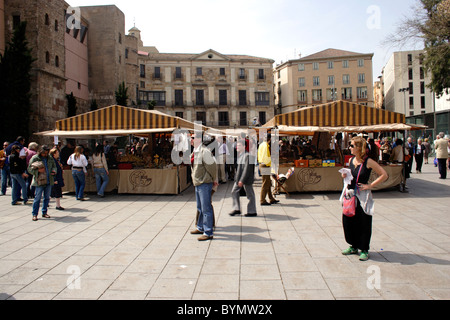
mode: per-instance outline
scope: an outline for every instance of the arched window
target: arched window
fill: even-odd
[[[55,59],[55,66],[58,67],[59,67],[59,56],[56,56]]]
[[[46,63],[50,63],[50,55],[48,51],[46,53]]]
[[[49,16],[48,14],[45,14],[45,25],[50,25]]]

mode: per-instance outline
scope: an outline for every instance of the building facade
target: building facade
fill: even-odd
[[[226,55],[210,49],[200,54],[182,54],[160,53],[151,48],[140,48],[139,57],[139,87],[138,104],[143,106],[154,105],[154,109],[192,121],[200,121],[207,126],[236,128],[263,124],[274,115],[274,105],[272,71],[274,61],[270,59],[240,55]]]
[[[32,55],[35,60],[32,66],[31,75],[31,105],[30,126],[31,132],[37,132],[47,130],[54,127],[55,121],[66,116],[67,110],[65,92],[65,11],[68,5],[63,1],[52,1],[38,0],[34,1],[16,0],[5,0],[5,34],[6,42],[11,41],[15,27],[22,21],[27,21],[26,35],[29,47],[32,48]]]
[[[88,72],[90,99],[96,101],[99,107],[105,107],[116,103],[115,92],[123,81],[126,81],[126,75],[125,52],[126,47],[125,40],[125,17],[122,11],[114,5],[107,5],[103,6],[86,6],[80,7],[81,11],[81,17],[89,22],[89,36],[87,42],[89,61],[89,67]]]
[[[373,81],[372,60],[373,54],[364,54],[334,49],[329,49],[295,60],[290,60],[278,66],[274,69],[274,77],[277,111],[277,113],[284,113],[292,111],[302,107],[312,106],[337,100],[344,100],[370,106],[374,105],[373,92]]]
[[[65,61],[66,86],[65,90],[66,94],[73,94],[77,101],[77,106],[82,110],[87,110],[90,106],[89,79],[88,74],[89,61],[88,50],[88,36],[89,25],[87,20],[81,17],[75,17],[71,7],[69,7],[66,16],[65,51],[66,58]]]
[[[402,113],[408,117],[433,112],[434,106],[434,97],[431,91],[425,86],[429,83],[430,79],[425,73],[422,63],[421,55],[423,54],[423,50],[416,50],[414,51],[408,51],[394,52],[390,58],[383,71],[384,92],[385,100],[385,106],[386,110]]]
[[[77,101],[77,114],[89,111],[94,100],[99,109],[116,103],[115,92],[123,81],[128,91],[128,106],[148,109],[151,104],[157,110],[192,121],[202,121],[205,125],[227,127],[243,127],[267,122],[274,114],[273,76],[273,60],[242,55],[225,55],[212,50],[197,54],[162,54],[154,47],[144,46],[140,37],[140,31],[134,27],[125,35],[125,17],[122,11],[113,5],[99,6],[72,7],[63,0],[46,1],[0,0],[0,19],[4,18],[4,34],[0,28],[0,47],[11,40],[15,26],[23,21],[27,22],[27,40],[35,60],[31,73],[31,104],[30,131],[35,133],[54,129],[55,122],[68,116],[68,94],[73,94]],[[42,143],[51,143],[51,139],[34,136],[30,139]]]

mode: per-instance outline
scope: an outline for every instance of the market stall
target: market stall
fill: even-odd
[[[178,117],[171,116],[157,111],[137,109],[114,105],[69,118],[57,121],[55,130],[37,134],[44,136],[54,136],[60,138],[91,139],[89,138],[128,136],[138,137],[130,148],[116,154],[115,159],[117,165],[115,169],[110,168],[110,179],[106,191],[111,191],[117,189],[119,193],[164,194],[177,194],[189,187],[187,167],[183,164],[179,165],[174,165],[171,160],[171,152],[174,143],[172,133],[177,129],[185,129],[185,134],[196,129],[195,124]],[[64,175],[66,186],[63,191],[71,192],[75,190],[70,168],[66,168]],[[96,192],[95,179],[92,170],[88,170],[85,191],[90,192]],[[186,148],[191,146],[186,136],[183,140]]]
[[[312,137],[306,145],[291,147],[287,151],[283,150],[283,144],[280,148],[280,163],[277,174],[285,174],[290,167],[295,167],[294,174],[283,184],[287,191],[340,191],[343,187],[343,181],[338,171],[343,167],[348,166],[348,162],[351,156],[346,148],[347,142],[351,137],[350,133],[365,133],[414,130],[423,129],[423,126],[405,125],[405,115],[344,101],[336,101],[331,103],[300,109],[289,113],[277,115],[262,127],[268,130],[277,129],[280,135],[303,136]],[[397,186],[404,182],[403,164],[383,162],[379,161],[390,177],[376,189],[383,189]],[[376,179],[375,173],[372,179]]]

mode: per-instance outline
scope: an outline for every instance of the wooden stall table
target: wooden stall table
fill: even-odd
[[[287,192],[301,192],[324,191],[342,191],[343,187],[343,180],[339,171],[343,166],[338,166],[336,167],[310,167],[302,168],[296,167],[293,175],[285,182],[284,187]],[[388,174],[388,179],[384,182],[374,188],[373,190],[382,190],[400,185],[402,178],[402,165],[388,165],[386,166],[382,166]],[[290,167],[279,167],[279,174],[286,174]],[[373,170],[369,182],[369,183],[375,180],[377,176]]]
[[[189,186],[186,175],[187,169],[186,167],[174,167],[170,169],[142,169],[120,170],[119,173],[120,176],[118,182],[118,193],[129,194],[177,194]],[[181,184],[179,178],[179,177],[185,177],[181,178]]]
[[[72,174],[72,170],[64,170],[63,173],[64,182],[65,186],[62,189],[63,192],[75,192],[75,183]],[[110,192],[118,188],[118,184],[119,174],[119,170],[115,169],[111,169],[109,172],[109,181],[107,186],[104,192]],[[88,174],[86,178],[85,192],[97,192],[95,176],[92,170],[88,170]]]

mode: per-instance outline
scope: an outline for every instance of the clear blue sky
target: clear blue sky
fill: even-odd
[[[65,0],[73,7],[79,6],[115,4],[125,15],[126,23],[126,33],[135,24],[141,31],[142,40],[146,46],[155,46],[162,53],[199,53],[212,49],[224,54],[243,54],[274,59],[276,64],[288,60],[315,53],[328,48],[333,48],[363,53],[374,53],[373,64],[374,81],[380,74],[393,51],[424,48],[421,43],[409,48],[388,48],[381,46],[381,41],[391,34],[404,16],[411,14],[411,9],[419,0],[317,0],[189,0],[144,1],[130,0]]]

